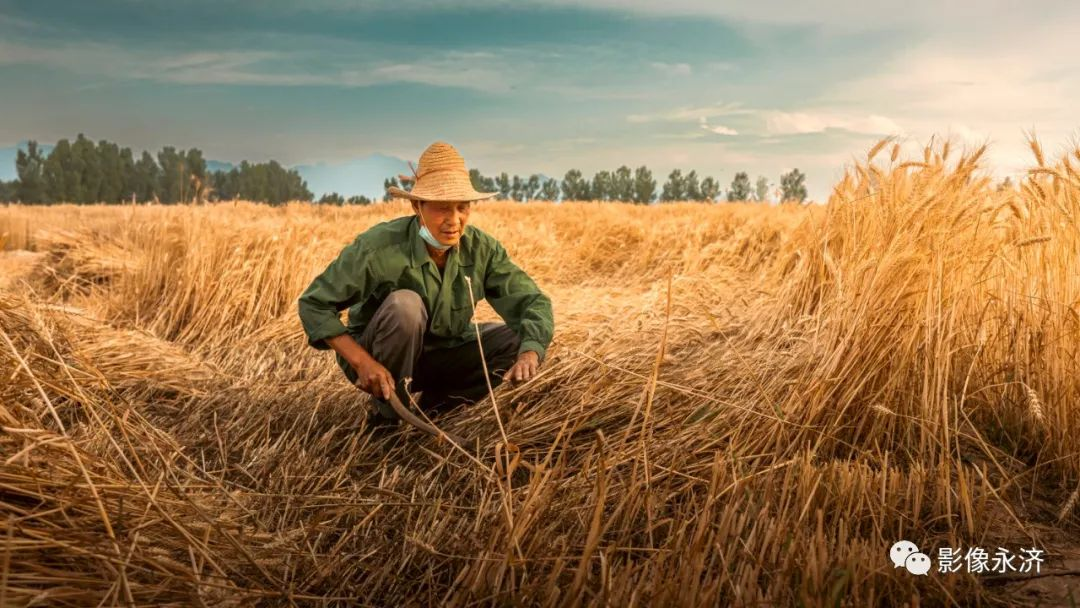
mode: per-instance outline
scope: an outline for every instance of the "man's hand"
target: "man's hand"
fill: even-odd
[[[393,392],[395,383],[392,374],[372,357],[365,361],[352,367],[359,375],[355,386],[376,397],[388,400]]]
[[[514,364],[506,373],[503,378],[506,381],[510,381],[516,383],[529,381],[536,374],[539,363],[539,357],[537,353],[533,351],[526,351],[519,354]]]

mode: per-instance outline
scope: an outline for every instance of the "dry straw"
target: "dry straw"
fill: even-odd
[[[539,376],[525,386],[496,388],[485,402],[434,416],[439,428],[475,439],[475,454],[407,427],[382,436],[363,432],[362,400],[325,353],[307,347],[296,316],[296,296],[358,230],[409,211],[404,202],[354,208],[234,206],[18,207],[0,215],[0,229],[44,253],[21,281],[0,290],[0,424],[3,603],[70,605],[686,605],[899,605],[917,593],[924,604],[1020,603],[1009,586],[990,588],[969,576],[939,577],[930,587],[896,572],[883,556],[897,537],[916,538],[927,546],[1013,546],[1018,534],[1049,550],[1068,550],[1061,529],[1020,519],[1020,512],[1056,512],[1066,526],[1078,495],[1062,496],[1055,479],[1078,479],[1080,365],[1075,356],[1078,290],[1074,269],[1080,189],[1066,169],[1031,176],[1014,192],[998,192],[979,176],[981,153],[927,147],[919,163],[905,162],[894,147],[888,162],[848,172],[823,208],[679,204],[650,206],[489,203],[472,220],[498,238],[553,299],[558,333]],[[1040,382],[1017,400],[1017,369]],[[1008,253],[1034,233],[1039,246]],[[493,310],[478,302],[477,319],[494,318]]]
[[[1073,511],[1077,503],[1078,497],[1080,497],[1080,484],[1069,496],[1058,513],[1057,520],[1059,523],[1065,520]]]

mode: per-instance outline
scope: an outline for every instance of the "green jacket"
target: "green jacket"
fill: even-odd
[[[427,309],[429,322],[424,338],[424,350],[452,347],[476,340],[466,277],[471,277],[473,297],[477,303],[486,298],[494,309],[521,338],[520,352],[535,351],[542,362],[553,335],[554,325],[551,302],[530,277],[510,260],[505,250],[495,238],[472,226],[466,227],[458,245],[452,248],[442,275],[430,256],[418,232],[419,223],[415,215],[379,223],[357,236],[308,287],[299,298],[299,315],[310,346],[322,350],[330,349],[324,339],[348,332],[357,340],[384,299],[392,290],[409,289],[419,294]],[[338,312],[348,307],[348,328],[341,323]]]

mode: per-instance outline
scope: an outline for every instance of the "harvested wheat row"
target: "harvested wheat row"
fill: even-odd
[[[363,427],[364,397],[344,382],[331,356],[307,347],[296,316],[296,296],[359,230],[406,211],[399,203],[358,209],[244,204],[200,207],[46,208],[0,218],[0,232],[31,225],[30,242],[44,252],[36,290],[0,292],[0,363],[4,458],[0,504],[7,516],[7,598],[22,604],[41,594],[53,604],[270,604],[902,605],[916,594],[924,604],[1009,604],[1011,596],[974,575],[912,577],[896,571],[886,557],[889,545],[904,537],[924,547],[1035,546],[1066,556],[1076,500],[1078,439],[1080,284],[1075,274],[1080,189],[1065,170],[1037,174],[1017,192],[995,192],[979,174],[980,154],[927,148],[923,162],[905,162],[895,149],[848,172],[822,209],[687,204],[641,207],[591,203],[478,205],[473,222],[495,235],[553,298],[558,332],[539,376],[526,386],[497,388],[494,399],[440,415],[439,426],[476,442],[471,455],[409,429],[375,437]]]

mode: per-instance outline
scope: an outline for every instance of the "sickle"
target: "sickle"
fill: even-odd
[[[442,430],[432,424],[426,422],[418,417],[402,404],[396,393],[391,393],[388,401],[397,415],[411,425],[437,438],[445,437],[457,445],[464,447],[468,444],[460,437]]]

